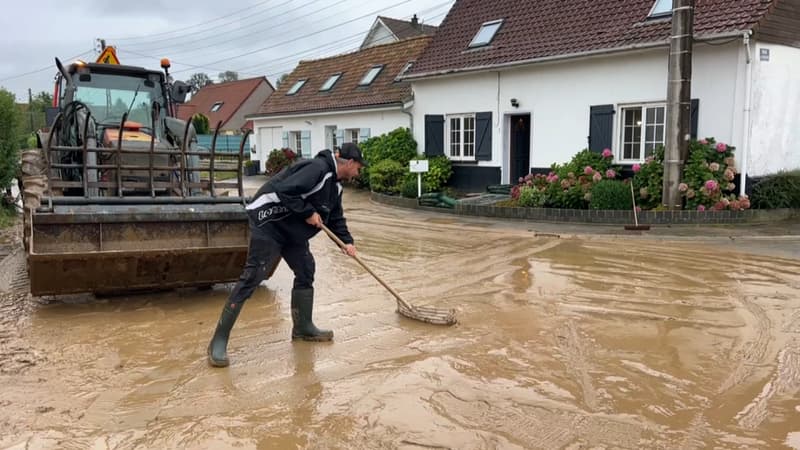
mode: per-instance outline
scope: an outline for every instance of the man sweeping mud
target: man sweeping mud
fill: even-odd
[[[347,143],[335,154],[328,150],[321,151],[312,159],[299,162],[285,169],[271,179],[256,192],[251,203],[246,207],[251,231],[248,254],[244,270],[224,306],[214,334],[208,348],[209,361],[212,366],[225,368],[229,363],[226,350],[230,332],[244,304],[260,283],[283,258],[295,274],[291,297],[292,338],[313,341],[331,341],[334,331],[317,328],[312,320],[314,289],[315,262],[309,247],[309,239],[316,235],[324,223],[345,245],[342,250],[350,256],[357,255],[342,210],[342,186],[339,181],[353,179],[366,164],[358,145]]]

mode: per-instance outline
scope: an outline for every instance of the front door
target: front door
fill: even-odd
[[[531,118],[529,113],[525,115],[514,115],[510,117],[510,180],[511,184],[516,184],[519,178],[527,175],[530,171],[531,128]]]

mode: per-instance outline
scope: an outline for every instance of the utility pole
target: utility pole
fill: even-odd
[[[33,116],[34,112],[32,106],[33,106],[32,101],[33,100],[31,88],[28,88],[29,99],[28,106],[28,112],[30,120],[30,129],[32,132],[35,131],[34,125],[34,121]]]
[[[670,42],[666,115],[666,142],[662,199],[662,204],[669,209],[680,209],[682,204],[678,187],[680,182],[684,164],[688,158],[690,132],[692,57],[694,10],[695,0],[673,0],[672,31]]]

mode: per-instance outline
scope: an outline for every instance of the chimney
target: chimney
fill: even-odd
[[[413,28],[419,28],[419,22],[416,14],[414,14],[411,21],[411,24]]]

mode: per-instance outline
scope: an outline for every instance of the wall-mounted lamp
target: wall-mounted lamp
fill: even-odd
[[[511,98],[510,101],[512,107],[517,108],[519,107],[519,103],[517,99],[515,98]]]

